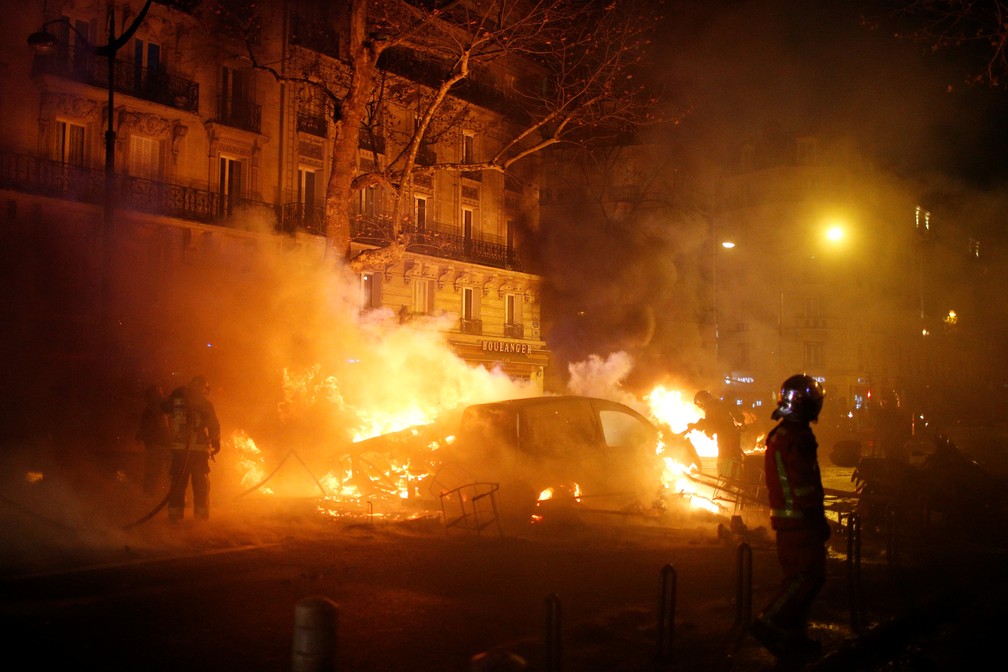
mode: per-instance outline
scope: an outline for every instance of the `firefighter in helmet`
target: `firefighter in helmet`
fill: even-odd
[[[778,558],[784,575],[780,588],[749,629],[756,639],[778,658],[803,658],[815,655],[821,647],[806,635],[806,628],[810,607],[826,580],[826,543],[831,533],[824,511],[824,493],[817,458],[817,442],[809,423],[817,421],[823,404],[824,392],[819,382],[806,374],[790,376],[781,386],[777,407],[771,417],[779,422],[766,437],[765,478],[771,512],[771,525],[775,532]]]
[[[209,518],[210,460],[220,451],[220,426],[213,404],[206,398],[210,388],[206,378],[198,374],[187,385],[176,388],[163,403],[162,408],[168,413],[172,432],[172,452],[170,468],[171,486],[168,502],[169,521],[176,522],[183,518],[186,502],[186,492],[191,481],[192,486],[195,518],[205,520]]]
[[[716,436],[718,452],[717,461],[717,473],[721,478],[740,478],[743,453],[741,446],[741,432],[744,425],[744,418],[731,406],[715,397],[707,390],[699,390],[694,397],[694,404],[704,412],[704,417],[688,426],[686,430],[698,429],[710,437]]]

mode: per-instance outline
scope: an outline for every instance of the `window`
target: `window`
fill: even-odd
[[[465,207],[462,211],[462,236],[467,241],[471,241],[473,237],[474,217],[474,211]]]
[[[159,44],[136,38],[134,42],[134,86],[138,89],[148,86],[153,86],[158,84],[157,76],[160,72],[161,64],[161,48]]]
[[[424,197],[417,197],[415,200],[415,219],[416,231],[419,233],[425,232],[427,227],[427,199]]]
[[[160,181],[162,179],[161,142],[153,138],[137,135],[130,135],[128,171],[131,176]]]
[[[221,86],[218,110],[220,121],[232,126],[258,132],[260,128],[260,107],[253,103],[253,79],[251,71],[222,67]]]
[[[218,209],[220,215],[230,215],[241,194],[241,181],[242,165],[240,160],[228,157],[221,156],[219,160],[219,172],[218,191],[220,198]]]
[[[474,145],[475,139],[473,134],[465,133],[462,139],[462,154],[461,161],[464,163],[472,163],[474,160]]]
[[[312,168],[299,167],[298,172],[298,189],[297,200],[300,205],[309,207],[313,207],[317,203],[316,196],[316,186],[317,172]]]
[[[56,120],[57,134],[54,160],[63,163],[76,166],[84,166],[85,160],[84,152],[85,144],[84,140],[85,134],[85,129],[83,125],[63,120]]]
[[[806,341],[804,344],[804,368],[807,370],[822,367],[824,363],[823,352],[823,344],[819,342],[812,342]]]
[[[371,186],[360,190],[358,197],[358,211],[360,215],[371,217],[376,214],[377,191],[377,187]]]
[[[381,275],[377,273],[367,272],[361,275],[361,306],[362,310],[376,309],[381,307]]]
[[[462,290],[462,316],[463,320],[475,320],[479,319],[479,302],[480,294],[472,287],[464,287]]]
[[[505,298],[505,324],[514,325],[522,324],[522,296],[515,294],[507,294]]]
[[[63,15],[60,21],[53,24],[56,39],[60,55],[67,59],[81,75],[86,73],[92,60],[91,48],[87,40],[92,40],[93,36],[89,22],[81,19],[76,19]]]
[[[412,312],[416,314],[431,314],[434,309],[434,300],[435,288],[434,281],[429,279],[413,279],[413,301]]]
[[[599,417],[602,427],[604,441],[608,447],[638,448],[653,443],[656,439],[653,429],[649,428],[641,419],[624,411],[614,410],[599,410]]]

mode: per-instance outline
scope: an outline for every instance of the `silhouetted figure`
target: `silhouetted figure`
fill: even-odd
[[[782,661],[797,660],[816,654],[821,645],[807,636],[806,629],[811,605],[825,583],[826,571],[826,545],[831,532],[824,511],[824,493],[817,458],[817,442],[809,423],[817,420],[822,407],[825,392],[816,380],[806,375],[794,375],[782,384],[778,404],[771,417],[780,421],[767,436],[764,473],[771,513],[771,525],[776,534],[777,552],[783,575],[779,590],[751,626],[750,631],[757,640]]]
[[[167,473],[171,455],[172,434],[169,425],[167,413],[161,408],[164,398],[163,389],[157,385],[151,385],[144,392],[146,405],[141,414],[139,426],[135,439],[144,444],[145,456],[143,483],[143,492],[148,495],[154,494],[158,489],[162,475]]]
[[[728,404],[716,398],[707,390],[701,390],[695,395],[694,404],[704,411],[704,417],[688,426],[688,429],[698,429],[710,437],[717,437],[718,456],[717,461],[717,473],[721,478],[740,478],[743,456],[741,445],[741,432],[744,425],[744,419],[741,414]]]
[[[213,405],[205,396],[210,392],[206,377],[200,375],[193,378],[188,385],[175,389],[163,403],[162,408],[169,413],[172,433],[172,447],[171,466],[172,486],[169,494],[168,509],[169,520],[175,523],[184,517],[186,494],[190,480],[192,484],[195,518],[205,520],[209,518],[210,460],[220,449],[220,425]]]

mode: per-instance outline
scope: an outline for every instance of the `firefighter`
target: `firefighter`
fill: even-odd
[[[814,656],[820,649],[819,643],[807,636],[806,629],[810,606],[826,581],[826,543],[831,533],[824,511],[824,493],[817,458],[817,442],[809,423],[817,421],[823,404],[824,390],[811,376],[800,374],[789,377],[782,385],[777,406],[771,417],[779,422],[767,435],[765,457],[765,478],[771,513],[771,525],[776,534],[777,555],[783,572],[783,578],[778,592],[752,624],[750,631],[758,641],[779,659],[799,659]]]
[[[197,375],[186,385],[175,389],[163,403],[162,407],[169,415],[172,434],[172,453],[170,469],[172,483],[168,501],[169,521],[178,522],[184,517],[188,484],[192,483],[195,519],[204,520],[209,519],[210,460],[220,451],[220,425],[213,405],[205,396],[210,392],[207,380],[203,375]]]
[[[170,462],[172,437],[167,415],[162,407],[164,396],[162,388],[157,385],[151,385],[144,392],[146,405],[142,412],[135,439],[144,444],[145,456],[143,491],[146,495],[154,494]]]
[[[710,437],[716,436],[718,449],[717,464],[717,474],[723,478],[740,478],[743,458],[743,452],[741,446],[741,432],[745,421],[730,405],[716,398],[707,390],[700,390],[695,395],[694,404],[704,412],[704,417],[688,426],[687,430],[698,429]]]

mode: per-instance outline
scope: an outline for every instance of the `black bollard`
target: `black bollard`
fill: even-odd
[[[527,662],[520,656],[500,648],[474,655],[470,660],[470,672],[517,672],[527,667]]]
[[[561,672],[562,666],[561,625],[561,607],[559,598],[554,592],[546,597],[546,672]]]
[[[325,597],[310,597],[301,600],[295,607],[295,623],[292,662],[292,672],[335,672],[337,668],[337,641],[338,605]]]
[[[661,571],[661,589],[659,601],[658,622],[658,645],[657,656],[659,661],[663,663],[669,662],[671,658],[674,635],[674,625],[676,606],[677,574],[675,568],[670,564],[666,564]]]
[[[736,627],[743,631],[751,625],[752,617],[752,551],[750,545],[746,542],[741,542],[738,546],[737,552],[736,613]]]

